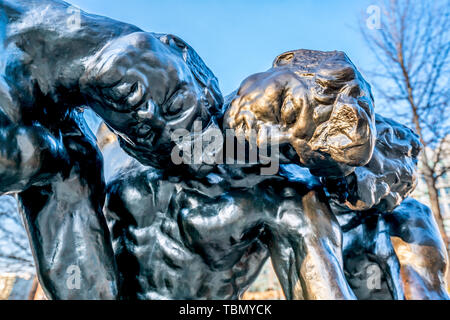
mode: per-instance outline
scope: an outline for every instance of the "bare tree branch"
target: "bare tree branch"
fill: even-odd
[[[360,31],[367,45],[374,54],[377,64],[371,72],[366,72],[383,103],[384,110],[388,109],[391,114],[398,115],[397,119],[406,124],[412,124],[424,147],[421,157],[421,168],[429,190],[431,206],[442,231],[443,227],[436,183],[441,178],[449,171],[450,145],[449,141],[450,133],[450,104],[450,0],[421,1],[399,0],[379,0],[377,4],[381,10],[379,30],[369,30],[362,19],[360,25]]]

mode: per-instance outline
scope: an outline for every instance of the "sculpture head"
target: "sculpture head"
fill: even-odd
[[[392,120],[383,117],[377,114],[376,118],[377,138],[373,155],[369,163],[365,166],[356,168],[354,172],[346,177],[341,189],[330,192],[338,199],[343,193],[347,193],[346,199],[336,200],[337,209],[361,211],[375,208],[382,212],[389,212],[395,209],[415,188],[417,184],[417,160],[422,147],[418,137],[411,129]],[[326,180],[329,189],[332,190],[336,181]]]
[[[276,58],[272,68],[265,72],[253,75],[244,80],[229,106],[224,118],[224,126],[235,130],[237,135],[242,135],[249,139],[250,131],[256,132],[258,147],[270,140],[278,142],[284,156],[293,161],[309,168],[313,174],[320,176],[345,176],[352,172],[355,167],[365,165],[371,158],[375,141],[374,110],[373,99],[369,85],[344,53],[340,52],[326,52],[307,50],[298,50],[285,53]]]
[[[222,99],[216,78],[191,47],[175,36],[169,35],[159,35],[142,32],[136,32],[112,40],[93,56],[85,61],[85,73],[80,82],[81,91],[87,98],[91,107],[119,137],[121,145],[128,153],[143,163],[157,167],[170,165],[170,152],[172,148],[171,134],[174,129],[191,130],[194,121],[201,121],[207,124],[222,104]]]

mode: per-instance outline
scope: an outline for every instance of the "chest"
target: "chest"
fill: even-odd
[[[201,255],[206,262],[215,268],[227,268],[239,261],[250,245],[257,240],[263,229],[264,207],[253,198],[250,193],[234,192],[225,194],[212,199],[203,197],[191,192],[186,192],[180,196],[175,211],[184,243],[193,251]]]

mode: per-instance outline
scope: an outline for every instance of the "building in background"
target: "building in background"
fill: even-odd
[[[35,272],[34,264],[27,236],[20,217],[18,213],[16,201],[13,197],[3,195],[0,199],[0,300],[20,300],[35,299],[35,295],[37,291],[38,283]]]

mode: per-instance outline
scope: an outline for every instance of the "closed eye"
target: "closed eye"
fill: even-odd
[[[126,82],[117,86],[114,91],[116,91],[115,92],[119,98],[119,99],[123,97],[128,96],[133,89],[134,84],[133,84]]]
[[[167,98],[163,104],[163,113],[168,116],[171,116],[175,115],[180,112],[183,107],[183,97],[184,99],[182,92],[184,91],[186,83],[182,82],[177,85],[177,86],[168,99]]]
[[[112,100],[115,101],[120,102],[124,102],[129,99],[130,96],[136,91],[138,86],[137,82],[133,83],[127,82],[119,82],[119,83],[109,88],[104,89],[106,93],[107,92],[109,91],[109,96],[110,94]]]
[[[138,81],[132,85],[129,93],[127,99],[128,104],[133,107],[136,106],[140,105],[143,99],[145,94],[143,85]]]

